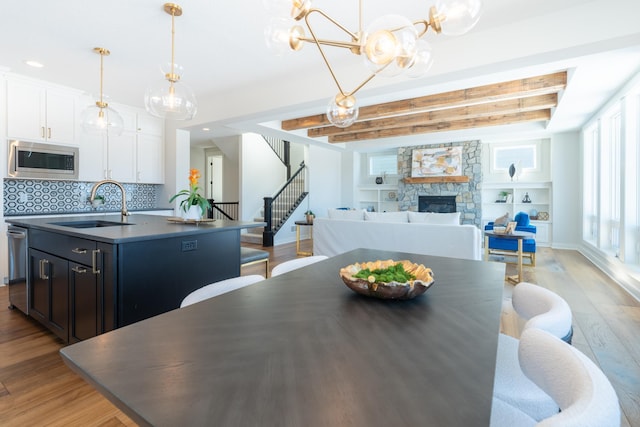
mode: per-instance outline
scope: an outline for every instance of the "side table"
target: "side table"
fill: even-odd
[[[484,231],[485,240],[484,244],[485,250],[485,260],[489,261],[489,236],[501,239],[516,239],[518,244],[517,257],[517,263],[518,275],[508,276],[507,275],[506,280],[514,284],[520,283],[522,281],[523,263],[523,240],[533,238],[534,234],[533,233],[514,231],[510,234],[502,233],[497,233],[492,230]]]
[[[310,237],[311,245],[313,245],[313,222],[308,222],[306,220],[302,221],[295,221],[296,229],[296,254],[303,256],[312,256],[314,252],[302,251],[300,249],[300,234],[301,227],[307,226],[310,227]]]

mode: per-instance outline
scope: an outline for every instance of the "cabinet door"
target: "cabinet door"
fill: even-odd
[[[10,79],[7,83],[7,134],[8,138],[39,140],[45,140],[46,136],[46,114],[45,110],[46,96],[46,92],[44,88],[23,82],[11,81]]]
[[[60,142],[70,144],[76,143],[75,138],[75,119],[76,95],[49,89],[46,94],[46,125],[47,129],[46,136],[47,140],[54,142]]]
[[[31,249],[30,254],[31,282],[31,309],[34,313],[33,317],[40,321],[59,337],[68,343],[69,308],[68,279],[68,261],[50,254]]]
[[[138,134],[137,141],[137,182],[160,184],[164,183],[164,146],[162,137],[146,134]]]
[[[49,278],[46,272],[45,263],[48,263],[48,254],[32,249],[29,250],[30,257],[29,264],[30,272],[29,276],[30,284],[30,305],[29,309],[30,315],[47,326],[50,312]]]
[[[79,150],[79,181],[98,181],[107,178],[107,170],[105,138],[101,135],[91,135],[83,133],[79,139],[80,143]]]
[[[100,320],[100,306],[101,300],[100,296],[99,275],[95,273],[91,267],[75,263],[69,263],[69,286],[71,306],[70,307],[70,342],[76,342],[90,338],[99,334],[101,329]]]
[[[136,182],[135,169],[136,135],[134,132],[124,132],[119,136],[115,136],[109,135],[107,143],[107,177],[118,181],[131,183]]]

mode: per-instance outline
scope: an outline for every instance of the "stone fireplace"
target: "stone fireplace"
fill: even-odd
[[[428,208],[420,207],[420,198],[426,196],[448,197],[448,206],[453,206],[452,212],[460,212],[461,224],[471,224],[481,227],[481,195],[482,171],[481,163],[482,159],[482,143],[476,140],[463,142],[427,145],[412,147],[403,147],[398,149],[398,172],[401,178],[398,184],[398,209],[402,211],[421,211]],[[414,183],[404,182],[403,178],[411,177],[412,149],[447,147],[451,146],[462,146],[462,174],[468,178],[468,182],[454,182],[445,179],[441,182],[434,182]],[[429,209],[446,209],[443,207],[434,207]],[[435,204],[442,204],[436,201]]]

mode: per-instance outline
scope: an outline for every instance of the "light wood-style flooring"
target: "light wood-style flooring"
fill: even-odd
[[[136,424],[64,365],[58,353],[64,344],[37,323],[16,310],[8,310],[8,288],[0,286],[0,426],[132,426]],[[619,287],[577,252],[540,248],[535,268],[525,267],[525,280],[542,285],[556,292],[568,301],[574,315],[574,345],[594,360],[601,367],[616,389],[622,408],[622,426],[640,427],[640,303]],[[512,312],[509,301],[512,285],[505,284],[505,298],[502,331],[517,337],[522,324]],[[269,248],[271,268],[281,262],[295,257],[295,243]],[[264,265],[243,268],[242,274],[264,274]],[[509,274],[515,273],[514,267],[508,265]]]

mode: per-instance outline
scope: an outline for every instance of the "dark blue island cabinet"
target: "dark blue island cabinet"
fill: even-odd
[[[178,308],[183,298],[194,290],[210,283],[240,275],[240,227],[219,228],[206,232],[169,233],[159,236],[136,238],[120,238],[95,240],[57,230],[46,230],[41,227],[30,227],[29,235],[29,315],[38,320],[64,341],[71,343],[81,341],[111,330]]]

